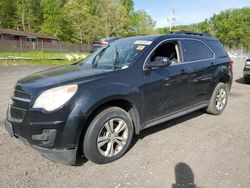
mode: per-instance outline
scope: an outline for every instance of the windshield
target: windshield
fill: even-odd
[[[90,66],[94,68],[98,68],[103,69],[103,68],[112,69],[123,69],[128,67],[135,62],[142,53],[152,42],[153,41],[138,40],[138,38],[123,38],[125,39],[120,39],[113,42],[109,44],[109,45],[99,49],[80,62],[80,64]]]

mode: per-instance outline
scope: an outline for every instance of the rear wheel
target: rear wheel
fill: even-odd
[[[218,115],[222,113],[225,108],[227,104],[228,98],[228,85],[220,82],[216,87],[214,90],[213,94],[208,107],[207,110],[207,112],[214,115]]]
[[[87,159],[99,164],[108,163],[113,161],[119,158],[125,154],[129,147],[133,138],[134,130],[133,126],[132,121],[128,113],[124,110],[120,108],[116,107],[111,107],[102,111],[94,118],[89,127],[85,135],[83,146],[84,155],[85,155]]]

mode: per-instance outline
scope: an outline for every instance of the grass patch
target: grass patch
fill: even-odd
[[[7,57],[11,56],[22,57],[38,59],[42,59],[59,58],[65,58],[66,55],[73,54],[81,55],[85,54],[85,55],[88,53],[74,53],[64,52],[60,53],[48,52],[43,52],[35,51],[33,52],[26,52],[22,53],[16,52],[0,52],[0,57],[4,58]]]
[[[62,52],[64,53],[42,52],[27,52],[23,53],[13,52],[0,52],[0,58],[18,57],[29,58],[31,59],[1,59],[0,61],[0,65],[30,65],[28,64],[35,65],[61,65],[70,64],[78,61],[80,60],[73,59],[75,60],[70,60],[66,59],[65,55],[70,55],[75,54],[79,56],[84,55],[89,55],[86,53],[70,53]],[[55,60],[58,59],[60,60]]]
[[[18,65],[64,65],[71,64],[78,61],[74,60],[76,61],[60,60],[48,60],[44,59],[40,60],[41,59],[37,60],[0,60],[0,66]]]

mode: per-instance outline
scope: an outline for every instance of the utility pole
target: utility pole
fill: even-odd
[[[176,20],[176,16],[175,11],[174,9],[171,9],[172,14],[171,15],[171,16],[167,18],[168,23],[169,21],[170,27],[169,31],[171,34],[172,28],[173,27],[175,27]]]

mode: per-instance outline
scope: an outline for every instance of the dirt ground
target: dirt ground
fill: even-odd
[[[103,165],[97,165],[88,161],[78,167],[66,166],[52,162],[44,158],[40,154],[13,138],[10,138],[3,126],[3,120],[12,89],[16,81],[20,78],[33,72],[44,69],[47,67],[31,66],[22,67],[18,66],[0,67],[0,177],[0,188],[13,187],[91,187],[97,188],[102,187],[156,187],[165,188],[194,187],[217,188],[221,187],[226,188],[234,188],[239,187],[246,188],[250,188],[250,89],[250,85],[243,84],[242,75],[243,63],[234,63],[234,81],[228,105],[223,114],[219,116],[208,115],[202,111],[198,111],[146,130],[134,139],[133,145],[126,155],[119,160],[109,164]]]

